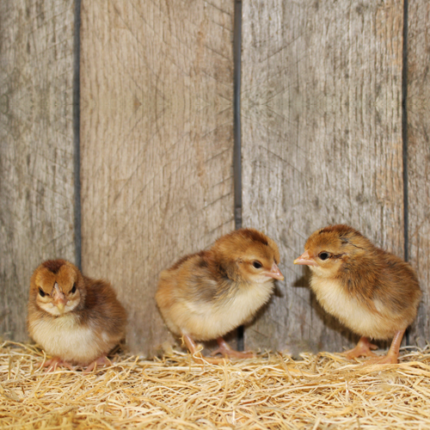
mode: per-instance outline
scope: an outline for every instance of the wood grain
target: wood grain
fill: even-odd
[[[311,294],[302,268],[293,266],[293,259],[302,253],[306,238],[316,229],[332,223],[350,223],[377,244],[403,257],[403,209],[401,99],[403,9],[402,2],[369,0],[344,2],[330,1],[255,0],[243,3],[242,110],[243,175],[243,224],[261,229],[279,243],[282,257],[281,268],[287,280],[279,285],[280,296],[274,298],[259,320],[245,331],[247,348],[289,349],[293,352],[305,350],[339,350],[348,345],[350,336],[338,323],[324,313]]]
[[[233,148],[232,79],[232,43],[233,3],[225,0],[183,2],[161,1],[84,0],[82,4],[81,61],[81,110],[82,254],[83,270],[88,276],[108,278],[119,292],[119,297],[129,311],[129,326],[127,341],[132,351],[151,356],[158,351],[161,342],[171,340],[157,309],[154,298],[159,272],[173,263],[181,256],[209,246],[217,237],[234,229],[232,161]]]
[[[32,272],[43,259],[59,257],[75,261],[74,222],[73,94],[74,56],[74,0],[31,1],[15,0],[1,0],[0,5],[0,169],[0,288],[2,292],[0,302],[0,333],[3,337],[21,340],[27,338],[25,324],[29,284]]]
[[[423,297],[417,320],[411,331],[411,341],[424,347],[430,338],[430,199],[430,139],[430,90],[429,73],[430,55],[429,51],[430,41],[430,5],[426,0],[410,1],[408,8],[407,69],[408,86],[407,91],[407,137],[408,159],[408,173],[409,253],[409,260],[418,272],[421,287],[423,291]]]

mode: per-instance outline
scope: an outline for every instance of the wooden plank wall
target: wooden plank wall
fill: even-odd
[[[407,53],[407,136],[408,158],[409,246],[409,258],[411,263],[418,271],[420,279],[420,284],[424,294],[418,317],[411,333],[412,341],[424,346],[430,339],[430,211],[430,84],[429,75],[430,53],[430,3],[425,0],[409,1],[407,43],[408,48]]]
[[[172,264],[182,255],[199,250],[211,244],[217,237],[234,229],[233,208],[233,111],[232,48],[233,2],[227,0],[175,2],[83,0],[82,5],[81,59],[81,123],[82,247],[83,270],[87,275],[109,279],[120,293],[120,298],[128,310],[130,320],[127,341],[133,351],[150,355],[158,351],[159,344],[170,339],[156,307],[154,297],[160,271]]]
[[[30,276],[37,265],[44,259],[62,256],[70,260],[75,261],[74,214],[74,154],[73,109],[74,46],[75,4],[72,0],[27,1],[20,0],[0,1],[0,249],[0,337],[21,340],[27,339],[25,323]]]
[[[243,225],[262,229],[280,244],[285,282],[278,284],[278,293],[245,333],[246,347],[299,351],[339,350],[351,344],[351,335],[323,312],[307,286],[307,273],[292,263],[312,231],[329,223],[350,222],[378,244],[402,256],[406,245],[410,261],[417,268],[425,295],[410,341],[422,345],[430,338],[429,252],[430,244],[430,146],[428,140],[430,7],[425,0],[409,2],[407,37],[407,199],[403,194],[402,89],[404,3],[391,0],[333,1],[252,0],[243,2],[242,109]],[[82,0],[81,63],[81,154],[82,254],[83,270],[88,276],[110,279],[131,315],[127,341],[133,351],[152,356],[163,341],[172,341],[156,309],[153,298],[159,272],[182,255],[208,246],[219,236],[233,230],[233,0],[183,2],[139,0]],[[29,275],[41,260],[59,256],[76,261],[73,108],[75,1],[67,0],[42,1],[0,0],[0,289],[0,336],[24,340]],[[404,209],[408,215],[406,241],[404,234]]]
[[[335,321],[324,313],[307,286],[306,271],[301,267],[293,267],[293,260],[302,253],[306,238],[316,229],[332,223],[349,223],[383,247],[403,256],[404,245],[403,228],[402,129],[401,125],[403,13],[402,2],[365,0],[345,2],[327,1],[258,0],[243,3],[243,39],[242,68],[243,216],[244,224],[264,230],[279,243],[282,257],[281,268],[286,276],[279,295],[274,297],[265,313],[246,332],[247,347],[264,347],[295,352],[305,350],[337,350],[349,345],[349,334]]]

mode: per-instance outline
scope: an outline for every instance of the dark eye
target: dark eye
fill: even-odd
[[[39,293],[41,297],[44,297],[46,294],[39,286]]]
[[[253,267],[257,269],[261,268],[262,266],[262,264],[258,261],[254,261],[253,263]]]
[[[70,292],[72,294],[74,294],[76,291],[76,283],[74,283],[72,288]]]
[[[327,252],[321,252],[321,254],[320,252],[318,256],[321,260],[325,260],[329,258],[330,256],[331,255]]]

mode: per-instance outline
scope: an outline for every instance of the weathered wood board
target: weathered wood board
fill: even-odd
[[[0,4],[0,200],[0,336],[20,340],[27,338],[25,325],[29,284],[32,272],[43,259],[61,257],[75,261],[74,220],[74,150],[73,117],[74,37],[75,5],[73,0],[28,1],[18,0],[2,0]]]
[[[430,3],[425,0],[418,0],[408,2],[407,73],[407,137],[408,159],[408,185],[409,243],[409,259],[412,265],[417,269],[423,294],[423,298],[418,317],[410,334],[412,341],[424,346],[430,339],[430,191],[430,83],[429,78],[430,50]]]
[[[81,59],[81,173],[82,195],[82,264],[85,275],[110,279],[129,312],[128,344],[134,352],[152,355],[163,341],[171,340],[157,309],[154,298],[159,272],[172,264],[181,256],[208,246],[219,236],[234,229],[233,208],[233,174],[232,167],[233,145],[232,81],[233,61],[232,46],[233,2],[225,0],[184,2],[160,1],[84,0],[82,4]]]
[[[402,256],[404,247],[403,228],[402,131],[401,124],[403,13],[402,1],[319,1],[261,0],[243,2],[242,108],[243,198],[243,225],[262,229],[279,243],[282,257],[281,268],[287,280],[279,285],[281,297],[276,295],[256,323],[246,329],[246,347],[253,348],[289,349],[293,352],[305,350],[339,350],[350,344],[350,334],[320,308],[303,278],[304,268],[293,266],[293,260],[302,253],[306,238],[316,229],[332,223],[349,223],[382,247]]]

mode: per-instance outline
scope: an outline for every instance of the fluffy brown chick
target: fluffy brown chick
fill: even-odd
[[[205,341],[216,339],[220,347],[215,353],[219,352],[225,357],[251,357],[252,353],[245,353],[232,350],[224,340],[222,336],[252,319],[258,309],[268,301],[274,288],[274,279],[283,280],[284,278],[278,267],[280,259],[279,251],[275,242],[259,231],[247,227],[220,237],[210,249],[183,257],[170,268],[161,272],[157,292],[155,298],[162,315],[168,327],[173,333],[183,337],[195,360],[201,363],[202,359],[193,340]],[[205,359],[216,364],[221,360]]]
[[[55,369],[59,363],[71,369],[71,365],[88,366],[86,372],[91,371],[95,366],[109,363],[105,355],[124,337],[127,317],[125,310],[117,298],[115,292],[109,283],[101,280],[94,280],[82,275],[78,268],[68,261],[58,259],[46,261],[36,268],[31,278],[28,308],[27,328],[31,337],[50,355],[55,357],[45,362],[45,366],[49,366],[49,370]]]
[[[415,272],[410,265],[398,257],[375,246],[355,229],[346,225],[332,225],[314,232],[307,240],[304,253],[294,261],[295,264],[308,265],[312,273],[310,284],[317,298],[325,310],[336,317],[347,327],[362,337],[355,348],[344,353],[349,358],[364,356],[377,356],[370,350],[378,347],[369,343],[369,338],[385,340],[393,338],[388,355],[369,360],[373,363],[397,363],[400,344],[407,327],[414,321],[421,296],[421,292]]]

